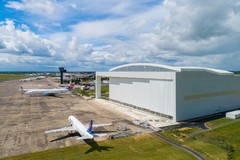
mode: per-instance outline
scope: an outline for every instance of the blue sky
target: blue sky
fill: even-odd
[[[226,1],[218,0],[212,1],[204,0],[200,1],[184,0],[166,0],[162,1],[156,0],[130,0],[126,1],[112,0],[46,0],[42,1],[36,0],[2,0],[0,4],[0,71],[57,71],[59,66],[63,66],[69,70],[74,71],[104,71],[122,64],[133,63],[157,63],[174,66],[198,66],[216,68],[228,70],[240,70],[239,64],[240,60],[240,2],[233,0]]]

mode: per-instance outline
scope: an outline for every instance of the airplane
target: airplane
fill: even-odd
[[[36,77],[32,77],[18,80],[21,82],[26,82],[36,80],[40,80],[46,78],[46,76],[40,76]]]
[[[31,77],[32,78],[21,79],[18,81],[23,82],[31,81],[35,80],[35,79]]]
[[[56,89],[25,89],[21,86],[20,90],[19,91],[23,93],[32,95],[35,94],[42,94],[43,96],[54,95],[58,93],[62,93],[72,90],[74,86],[74,84],[71,84],[68,88],[60,89],[54,88]]]
[[[108,126],[113,124],[111,123],[95,124],[93,124],[93,120],[90,120],[89,126],[82,124],[83,123],[74,116],[72,114],[70,117],[69,115],[68,121],[70,122],[71,126],[69,127],[67,127],[56,129],[45,131],[45,133],[49,133],[61,131],[73,131],[77,132],[82,136],[77,138],[79,140],[93,139],[97,137],[101,137],[106,135],[108,134],[92,133],[92,128],[95,127]]]

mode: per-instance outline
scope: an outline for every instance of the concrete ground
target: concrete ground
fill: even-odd
[[[47,96],[37,95],[31,96],[26,94],[22,94],[18,91],[21,85],[25,88],[55,88],[56,84],[51,81],[50,78],[41,80],[37,80],[30,82],[20,82],[17,80],[1,82],[0,85],[0,157],[4,157],[27,153],[40,151],[49,149],[81,144],[85,142],[75,139],[79,136],[75,134],[70,135],[66,132],[60,132],[45,134],[44,132],[47,130],[69,126],[68,118],[71,114],[75,116],[84,123],[88,124],[90,119],[94,119],[94,123],[108,123],[112,121],[113,125],[94,129],[109,134],[115,134],[119,132],[117,129],[121,123],[130,122],[133,118],[123,113],[113,109],[105,107],[105,104],[95,100],[89,100],[85,99],[80,96],[72,94],[71,92],[60,94],[56,96]],[[129,124],[128,127],[132,130],[144,130],[133,125]],[[102,139],[96,139],[97,141]]]
[[[143,111],[131,108],[131,107],[121,104],[112,101],[108,101],[103,99],[96,99],[94,100],[104,105],[106,109],[110,109],[115,111],[115,112],[117,111],[126,115],[127,115],[132,118],[132,121],[136,121],[137,120],[141,122],[145,122],[147,123],[154,128],[160,128],[162,127],[176,125],[180,123],[174,122],[172,120],[162,117],[156,115]]]
[[[132,121],[136,119],[141,120],[146,120],[154,126],[159,127],[173,124],[172,122],[150,115],[140,111],[135,111],[130,108],[122,106],[122,105],[104,100],[98,100],[94,99],[90,100],[74,94],[70,92],[56,95],[57,96],[47,96],[37,95],[31,96],[27,94],[21,94],[19,91],[20,86],[27,88],[56,88],[57,84],[53,82],[50,78],[38,80],[30,82],[20,82],[16,80],[1,82],[0,85],[0,158],[10,156],[56,148],[64,147],[74,145],[83,144],[83,140],[75,140],[79,136],[76,134],[68,134],[68,132],[60,132],[45,134],[44,132],[51,129],[60,128],[70,125],[67,119],[71,115],[75,116],[84,123],[88,124],[91,118],[96,123],[107,123],[112,122],[113,126],[100,127],[95,129],[95,131],[100,131],[109,135],[119,133],[119,128],[127,127],[133,131],[149,132],[149,130],[131,124]],[[102,137],[94,139],[97,141],[106,139],[109,137]]]

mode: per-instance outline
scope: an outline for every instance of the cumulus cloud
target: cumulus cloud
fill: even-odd
[[[26,25],[21,28],[16,28],[12,22],[8,21],[0,23],[0,33],[5,36],[0,36],[0,51],[4,51],[13,54],[23,54],[32,55],[37,57],[46,56],[57,58],[55,64],[81,68],[81,67],[96,68],[105,68],[125,63],[145,62],[154,63],[162,63],[170,65],[193,66],[202,66],[234,70],[238,67],[240,48],[239,42],[240,40],[239,28],[240,22],[240,3],[234,0],[224,1],[218,0],[214,1],[166,0],[162,2],[151,0],[147,0],[120,2],[117,0],[104,0],[99,3],[91,3],[88,1],[66,0],[56,1],[48,0],[44,1],[28,0],[23,0],[19,1],[9,1],[6,6],[33,15],[39,16],[41,20],[51,20],[49,24],[40,22],[36,23],[47,28],[51,25],[57,27],[61,27],[64,31],[59,32],[57,31],[42,38],[29,30]],[[66,23],[70,20],[75,21],[72,23]],[[35,63],[40,63],[39,58]],[[41,11],[46,10],[45,14]]]
[[[237,5],[239,9],[238,3],[234,1],[213,1],[215,2],[203,1],[199,2],[187,0],[181,1],[165,0],[162,6],[166,14],[164,19],[158,22],[152,30],[151,32],[143,33],[139,33],[135,41],[136,44],[142,44],[139,46],[145,53],[148,60],[153,61],[155,60],[153,58],[159,59],[159,62],[165,62],[171,65],[194,65],[205,66],[207,65],[211,67],[217,66],[221,68],[227,68],[220,65],[226,62],[223,62],[229,55],[239,57],[240,47],[238,43],[240,39],[238,27],[240,24],[239,19],[240,9],[236,10]],[[232,63],[237,63],[237,61],[232,59],[234,61],[229,63],[230,67]]]
[[[22,54],[26,55],[39,56],[52,56],[55,54],[50,49],[52,45],[51,42],[45,39],[41,38],[40,37],[29,30],[24,30],[20,29],[23,27],[17,28],[15,27],[14,22],[10,20],[5,20],[0,26],[0,33],[1,35],[0,40],[2,48],[0,51],[11,54],[22,55]],[[23,25],[21,26],[25,26],[24,29],[27,26]]]
[[[18,27],[15,26],[14,22],[10,20],[7,20],[0,23],[0,60],[1,68],[7,70],[11,69],[12,67],[16,70],[23,68],[26,70],[40,68],[46,66],[50,64],[56,64],[63,60],[61,53],[57,55],[60,50],[58,45],[51,41],[46,39],[42,38],[29,30],[29,27],[23,24]]]

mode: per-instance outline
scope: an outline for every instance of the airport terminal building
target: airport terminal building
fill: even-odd
[[[240,76],[236,76],[231,72],[216,69],[199,67],[174,67],[157,64],[137,63],[135,64],[131,64],[119,66],[111,69],[107,72],[96,72],[96,98],[101,98],[101,77],[109,77],[109,99],[118,102],[126,104],[135,108],[141,109],[173,120],[174,121],[182,121],[212,114],[240,108]]]

